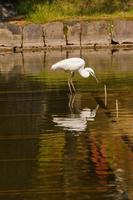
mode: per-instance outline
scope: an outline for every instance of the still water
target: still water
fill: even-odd
[[[30,200],[95,200],[126,200],[133,199],[133,50],[123,50],[115,51],[105,50],[91,51],[93,50],[57,51],[52,51],[45,52],[35,52],[19,54],[1,54],[0,57],[0,157],[0,199],[5,200],[13,199]],[[85,59],[87,64],[93,67],[99,80],[98,85],[93,78],[83,79],[77,74],[74,79],[75,86],[77,89],[76,95],[70,95],[68,91],[67,80],[67,73],[59,71],[54,72],[50,71],[50,66],[57,61],[65,58],[79,56]]]

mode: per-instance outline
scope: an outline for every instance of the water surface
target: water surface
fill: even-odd
[[[133,82],[133,51],[121,50],[117,51],[103,50],[95,51],[91,50],[61,51],[35,52],[19,54],[1,54],[0,57],[0,159],[0,199],[6,199],[59,200],[85,200],[89,199],[98,200],[114,200],[118,199],[123,200],[133,199],[133,194],[132,190],[133,182],[133,96],[132,88]],[[70,95],[68,91],[67,80],[68,74],[60,71],[54,72],[50,71],[50,66],[61,59],[75,56],[80,56],[85,59],[87,64],[93,67],[99,80],[98,85],[93,78],[84,79],[77,74],[74,79],[75,86],[77,89],[76,95]]]

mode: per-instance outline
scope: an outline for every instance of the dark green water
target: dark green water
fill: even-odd
[[[55,51],[35,53],[13,54],[0,55],[0,161],[0,199],[5,200],[13,199],[18,200],[82,200],[124,200],[133,199],[133,98],[133,51],[122,50],[113,52],[109,50],[90,51],[86,50],[82,51],[76,50],[77,51],[61,52]],[[67,75],[63,72],[53,72],[49,70],[51,65],[57,61],[67,57],[80,56],[81,54],[88,64],[93,67],[99,80],[98,85],[92,77],[84,80],[78,75],[73,79],[78,92],[74,96],[68,94]]]

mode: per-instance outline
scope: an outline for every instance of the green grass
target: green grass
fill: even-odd
[[[31,5],[31,1],[25,1],[27,0],[23,1],[18,5],[18,12],[24,14],[27,21],[37,23],[43,23],[53,21],[75,20],[92,20],[111,19],[120,18],[133,19],[133,10],[132,6],[127,10],[129,11],[122,12],[117,9],[112,12],[111,13],[111,14],[102,9],[97,6],[98,7],[93,7],[90,9],[82,8],[79,3],[79,5],[73,2],[65,1],[55,1],[57,2],[51,4],[47,3],[32,3]]]
[[[62,20],[67,18],[76,16],[75,10],[73,4],[68,3],[63,5],[62,7],[59,3],[57,3],[52,5],[46,4],[38,4],[36,7],[35,12],[31,12],[27,17],[28,20],[38,23],[38,22],[40,23],[57,20]]]

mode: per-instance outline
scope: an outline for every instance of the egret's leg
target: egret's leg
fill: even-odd
[[[69,101],[68,105],[70,109],[71,113],[72,113],[74,107],[74,103],[75,97],[76,96],[74,92],[74,94],[72,93],[73,94],[68,94]]]
[[[74,77],[74,72],[71,72],[70,82],[72,87],[73,91],[76,92],[76,90],[74,86],[72,78]]]
[[[76,92],[75,86],[74,85],[72,79],[71,80],[71,85],[72,87],[74,92]]]
[[[77,95],[73,94],[71,101],[71,105],[72,109],[74,106],[75,96]]]
[[[69,79],[68,81],[68,85],[70,93],[72,94],[72,90],[71,85]]]

